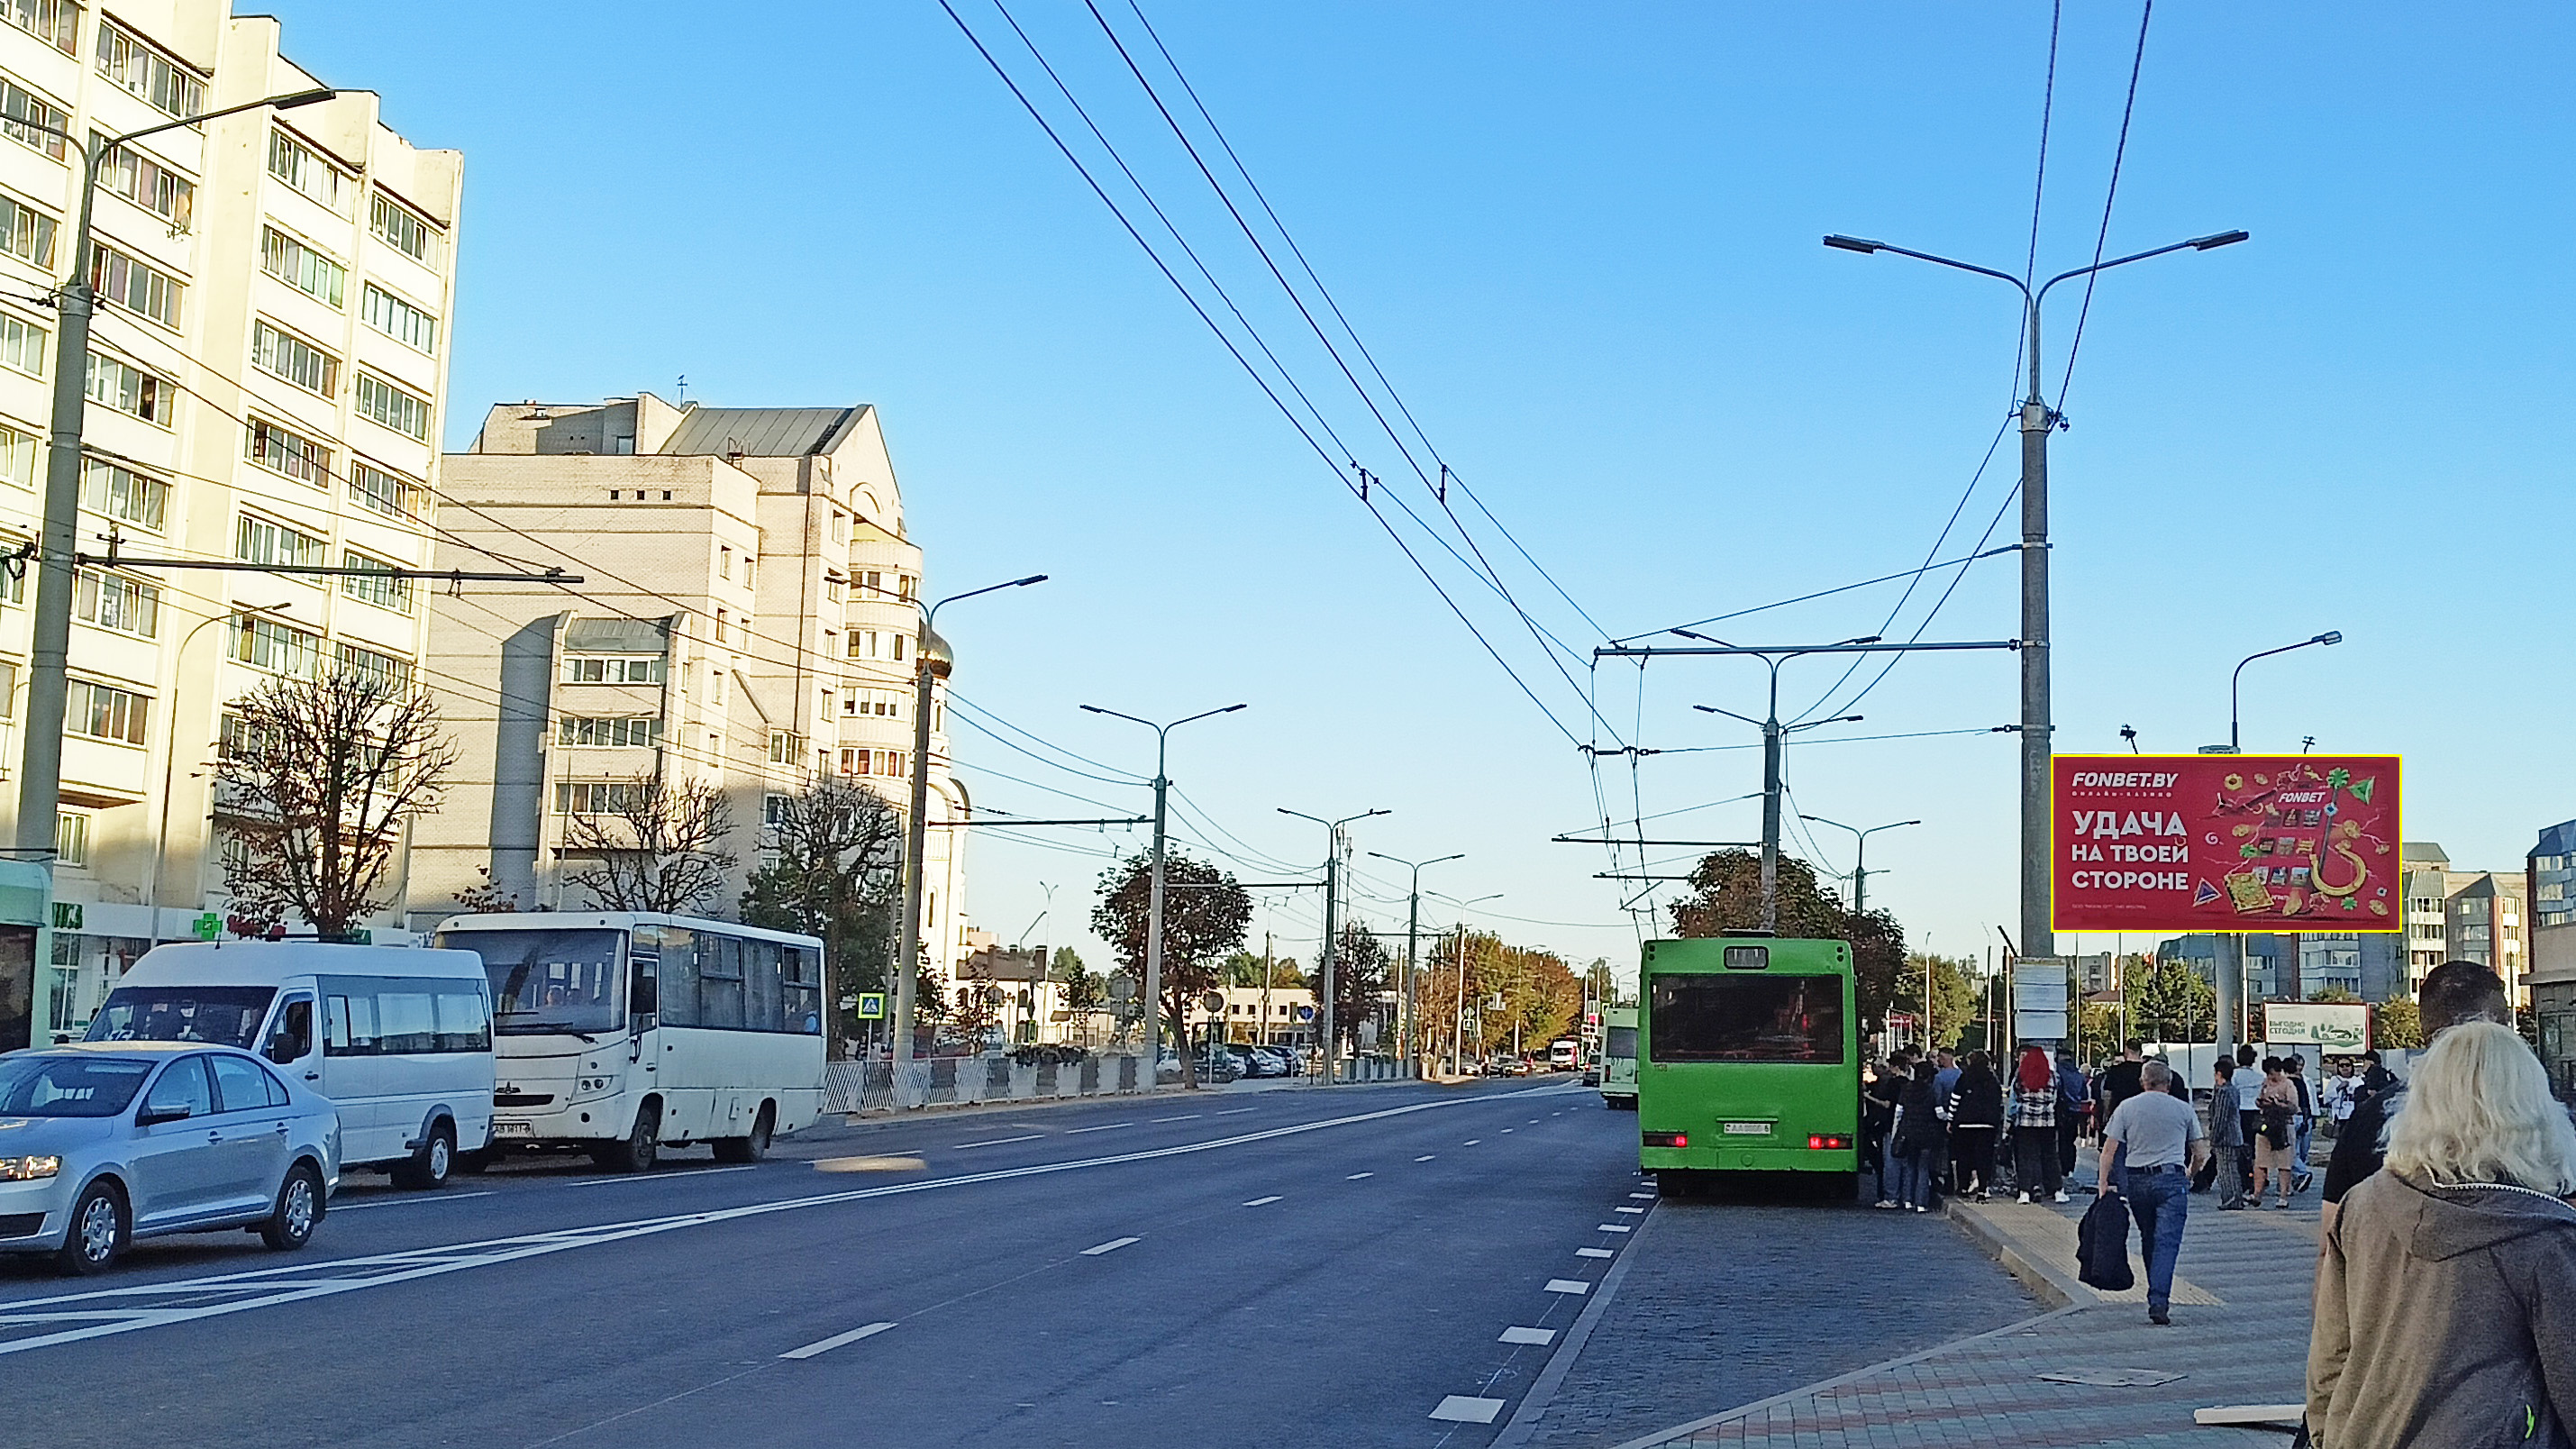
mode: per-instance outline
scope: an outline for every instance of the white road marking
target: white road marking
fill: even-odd
[[[1118,1238],[1080,1251],[1082,1256],[1100,1256],[1140,1241],[1139,1237],[1129,1236]]]
[[[1608,1259],[1614,1257],[1613,1251],[1607,1249],[1584,1247],[1576,1250],[1576,1255],[1581,1257],[1601,1259]]]
[[[1238,1115],[1258,1110],[1257,1106],[1235,1109],[1231,1109],[1210,1114],[1216,1116]]]
[[[1258,1207],[1282,1200],[1280,1195],[1267,1195],[1241,1204],[1246,1207]]]
[[[1469,1146],[1479,1145],[1481,1139],[1469,1139],[1462,1145]]]
[[[809,1359],[836,1348],[873,1336],[896,1326],[893,1322],[877,1322],[823,1339],[779,1355],[780,1359],[793,1360]]]
[[[1064,1135],[1077,1135],[1085,1133],[1129,1127],[1135,1124],[1129,1122],[1116,1122],[1072,1129],[1068,1129]]]
[[[1628,1195],[1632,1200],[1654,1200],[1658,1194],[1650,1192],[1633,1192]]]
[[[288,1264],[194,1279],[0,1301],[0,1328],[79,1320],[87,1326],[0,1341],[0,1356],[413,1281],[582,1248],[780,1213],[1180,1156],[1284,1138],[1322,1129],[1379,1121],[1480,1099],[1468,1096],[1427,1101],[1172,1146],[764,1201],[723,1208],[342,1259]],[[165,1305],[169,1299],[209,1300]]]
[[[1345,1180],[1350,1181],[1355,1181],[1371,1177],[1374,1173],[1365,1171],[1347,1175]]]
[[[1429,1416],[1432,1420],[1483,1425],[1492,1423],[1506,1402],[1502,1399],[1454,1395],[1450,1395],[1443,1398]]]
[[[733,1166],[692,1169],[668,1172],[656,1172],[605,1176],[564,1184],[573,1187],[585,1187],[665,1180],[694,1176],[744,1172],[754,1170],[752,1166]]]
[[[1417,1157],[1413,1160],[1417,1163],[1428,1162],[1434,1160],[1436,1155],[1430,1154],[1426,1154]]]
[[[377,1208],[454,1201],[496,1195],[492,1190],[462,1193],[444,1192],[435,1194],[344,1204],[335,1202],[328,1205],[327,1215],[335,1215],[349,1211],[361,1211]]]
[[[1591,1285],[1587,1281],[1564,1279],[1550,1279],[1543,1290],[1553,1293],[1576,1295],[1588,1294]]]
[[[1641,1208],[1626,1206],[1621,1206],[1614,1209],[1614,1212],[1624,1214],[1637,1214],[1642,1215],[1646,1210]]]
[[[1529,1119],[1529,1125],[1536,1125],[1540,1123],[1542,1119],[1535,1119]]]
[[[1597,1225],[1599,1231],[1618,1233],[1629,1233],[1633,1231],[1633,1227],[1628,1225],[1604,1223]]]
[[[1195,1120],[1203,1114],[1194,1113],[1154,1119],[1150,1119],[1155,1123],[1159,1124]]]
[[[1505,1127],[1507,1128],[1500,1129],[1501,1133],[1508,1134],[1515,1132],[1516,1129]]]
[[[1514,1326],[1505,1328],[1498,1341],[1502,1343],[1545,1346],[1551,1343],[1558,1330],[1535,1327]]]
[[[952,1144],[953,1150],[967,1150],[975,1148],[1037,1140],[1046,1134],[1040,1133],[1022,1135]]]

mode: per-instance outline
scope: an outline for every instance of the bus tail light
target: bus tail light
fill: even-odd
[[[1642,1136],[1642,1145],[1646,1147],[1675,1148],[1684,1148],[1688,1146],[1687,1134],[1679,1132],[1644,1132]]]
[[[1807,1141],[1807,1146],[1814,1150],[1848,1149],[1853,1145],[1851,1137],[1844,1135],[1810,1135]]]

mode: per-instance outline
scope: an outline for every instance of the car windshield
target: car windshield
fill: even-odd
[[[502,1034],[605,1031],[623,1027],[618,986],[620,931],[606,929],[547,929],[539,930],[459,930],[442,934],[440,946],[475,952],[483,960],[490,983],[496,1026]]]
[[[148,1061],[108,1057],[35,1055],[0,1058],[0,1116],[101,1118],[116,1115],[129,1105],[152,1068]]]
[[[1650,1006],[1649,1057],[1655,1062],[1727,1062],[1840,1063],[1843,1059],[1843,978],[1834,975],[1663,975],[1654,979]]]
[[[86,1040],[97,1042],[134,1041],[202,1042],[252,1049],[276,991],[272,988],[230,986],[118,986],[93,1018]]]

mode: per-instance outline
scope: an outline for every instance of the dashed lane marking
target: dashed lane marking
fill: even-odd
[[[1429,1416],[1432,1420],[1483,1425],[1492,1423],[1506,1403],[1503,1399],[1455,1395],[1450,1395],[1443,1398]]]
[[[1246,1207],[1256,1207],[1271,1204],[1282,1200],[1280,1195],[1267,1195],[1241,1204]]]
[[[649,1181],[659,1181],[704,1175],[746,1172],[754,1170],[752,1166],[730,1166],[692,1169],[666,1172],[652,1172],[596,1177],[566,1184],[572,1187],[588,1187],[625,1184]]]
[[[1652,1201],[1657,1197],[1657,1193],[1647,1192],[1633,1192],[1628,1195],[1632,1200],[1643,1200]]]
[[[1068,1129],[1064,1135],[1076,1135],[1085,1133],[1129,1127],[1135,1124],[1128,1122],[1107,1123],[1072,1129]]]
[[[1151,1119],[1153,1123],[1160,1124],[1196,1120],[1201,1114],[1193,1113],[1154,1119]]]
[[[1558,1330],[1538,1327],[1512,1326],[1505,1329],[1497,1341],[1508,1344],[1544,1346],[1550,1344],[1556,1336]]]
[[[1022,1135],[973,1141],[953,1144],[954,1150],[963,1150],[1037,1140],[1042,1137],[1042,1132]]]
[[[1365,1171],[1347,1175],[1345,1181],[1354,1181],[1372,1177],[1374,1173]]]
[[[495,1195],[493,1190],[459,1193],[445,1192],[437,1194],[344,1204],[335,1202],[329,1205],[328,1214],[336,1215],[350,1211],[361,1211],[386,1207],[460,1201],[473,1198]]]
[[[1230,1115],[1237,1115],[1258,1110],[1258,1107],[1244,1107],[1246,1108],[1230,1109],[1209,1114],[1220,1117]]]
[[[878,1322],[832,1336],[781,1354],[780,1359],[799,1360],[809,1359],[836,1348],[879,1334],[896,1326],[893,1322]]]
[[[1080,1251],[1083,1256],[1101,1256],[1140,1241],[1140,1237],[1129,1236],[1114,1239]]]
[[[1604,1223],[1597,1225],[1599,1231],[1618,1233],[1629,1233],[1633,1231],[1632,1225]]]
[[[1546,1285],[1544,1291],[1555,1293],[1573,1295],[1588,1294],[1591,1285],[1588,1281],[1567,1279],[1550,1279]]]
[[[1600,1259],[1608,1259],[1616,1256],[1612,1250],[1589,1247],[1576,1249],[1576,1255],[1580,1257]]]
[[[1467,1139],[1463,1145],[1470,1146],[1479,1145],[1482,1139]]]
[[[1417,1157],[1413,1160],[1417,1163],[1427,1162],[1435,1160],[1436,1154],[1424,1154]]]
[[[1500,1129],[1502,1134],[1510,1134],[1516,1131],[1515,1129],[1507,1127]]]
[[[1614,1212],[1624,1214],[1635,1214],[1642,1215],[1646,1210],[1642,1208],[1627,1206],[1614,1207]]]

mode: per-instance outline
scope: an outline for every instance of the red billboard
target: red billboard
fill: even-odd
[[[2398,756],[2059,755],[2052,758],[2051,923],[2058,932],[2401,931],[2403,927]]]

